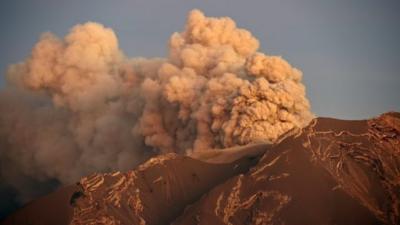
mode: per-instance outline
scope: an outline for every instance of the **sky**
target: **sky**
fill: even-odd
[[[398,70],[400,46],[399,42],[400,30],[400,0],[338,0],[334,1],[306,0],[205,0],[201,1],[187,0],[69,0],[1,0],[0,5],[0,72],[4,75],[8,65],[21,61],[29,55],[30,50],[43,32],[50,31],[60,36],[64,35],[76,24],[91,21],[98,22],[113,29],[118,36],[120,47],[128,56],[161,57],[166,55],[169,36],[174,32],[182,30],[188,12],[195,8],[202,10],[208,16],[228,16],[234,19],[238,26],[251,31],[261,44],[260,51],[270,55],[280,55],[296,67],[302,70],[313,112],[318,116],[333,117],[345,119],[361,119],[375,116],[386,111],[400,111],[400,74]],[[2,75],[0,81],[0,88],[6,86]]]

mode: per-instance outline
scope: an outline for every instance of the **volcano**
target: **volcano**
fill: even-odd
[[[132,170],[125,172],[97,173],[81,178],[77,184],[63,187],[52,193],[28,204],[5,219],[2,224],[6,225],[43,224],[138,224],[142,225],[171,224],[177,225],[200,224],[255,224],[400,224],[400,113],[390,112],[368,120],[350,121],[327,118],[315,118],[306,128],[287,134],[278,144],[259,143],[232,149],[210,151],[200,155],[184,156],[173,153],[156,156]]]

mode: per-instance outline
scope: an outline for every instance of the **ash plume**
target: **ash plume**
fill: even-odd
[[[169,42],[169,55],[165,58],[128,58],[119,47],[117,37],[111,29],[99,24],[91,22],[73,27],[67,36],[60,38],[50,33],[43,34],[29,56],[21,63],[10,66],[6,76],[8,84],[0,93],[0,155],[2,175],[7,182],[18,187],[22,184],[21,177],[28,177],[38,180],[56,179],[63,183],[75,182],[82,176],[95,171],[127,170],[155,154],[174,152],[185,154],[210,149],[219,149],[261,141],[274,142],[282,134],[295,127],[304,127],[313,118],[302,81],[302,73],[279,56],[272,56],[257,52],[260,43],[249,31],[238,28],[231,18],[209,18],[196,9],[189,13],[184,31],[171,35]]]

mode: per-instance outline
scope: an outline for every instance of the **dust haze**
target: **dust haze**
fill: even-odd
[[[90,22],[74,26],[65,37],[58,37],[50,33],[44,33],[23,62],[10,66],[6,74],[7,86],[0,90],[0,155],[2,176],[5,182],[17,188],[21,193],[21,199],[28,199],[32,191],[25,178],[37,181],[57,180],[65,184],[71,183],[92,172],[130,169],[152,156],[164,153],[175,152],[181,154],[189,154],[209,149],[219,149],[259,142],[274,142],[283,134],[293,128],[305,126],[313,117],[302,80],[302,73],[282,58],[258,52],[259,42],[249,31],[237,27],[234,21],[228,17],[216,18],[206,17],[200,10],[193,10],[189,14],[183,31],[172,34],[168,42],[169,52],[165,58],[130,58],[119,48],[117,36],[111,29],[97,23]]]

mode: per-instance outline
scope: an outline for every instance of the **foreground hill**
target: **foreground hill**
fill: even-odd
[[[62,188],[55,192],[31,203],[7,218],[2,224],[138,224],[142,225],[161,224],[292,224],[400,224],[400,113],[387,113],[371,120],[347,121],[325,118],[314,119],[309,125],[300,132],[294,132],[277,145],[260,144],[228,150],[221,154],[207,154],[207,158],[198,157],[194,158],[172,154],[162,155],[151,159],[134,170],[123,173],[119,172],[93,175],[82,178],[78,184]]]

